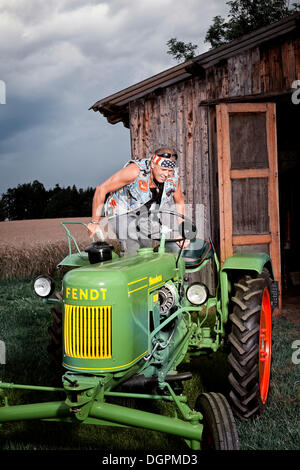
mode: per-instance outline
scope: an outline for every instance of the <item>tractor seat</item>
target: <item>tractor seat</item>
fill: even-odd
[[[193,269],[198,267],[206,260],[210,259],[213,255],[213,248],[211,243],[209,240],[199,239],[195,239],[190,241],[189,249],[183,250],[182,256],[185,262],[186,269]],[[180,247],[174,242],[165,242],[165,252],[179,253]],[[158,251],[159,244],[154,247],[154,252]]]

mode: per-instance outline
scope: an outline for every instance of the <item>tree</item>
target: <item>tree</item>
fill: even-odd
[[[227,20],[218,15],[213,18],[213,22],[206,33],[205,42],[209,42],[212,48],[225,44],[257,29],[261,27],[269,25],[294,13],[300,9],[299,1],[290,5],[290,0],[232,0],[225,3],[230,7]],[[169,48],[167,53],[171,55],[178,61],[185,61],[195,56],[197,45],[190,42],[186,43],[179,41],[175,38],[171,38],[167,43]]]
[[[182,61],[186,61],[190,59],[195,56],[195,52],[198,46],[190,42],[188,43],[184,43],[183,41],[179,41],[175,38],[171,38],[171,39],[167,41],[167,45],[169,48],[167,52],[169,54],[173,56],[178,62],[184,60]]]
[[[205,41],[210,43],[212,47],[216,47],[238,38],[245,34],[252,32],[264,26],[266,26],[286,17],[300,9],[299,3],[293,3],[291,9],[289,0],[232,0],[225,3],[230,7],[228,18],[228,22],[219,15],[213,18],[213,23],[209,28],[206,34]]]
[[[32,219],[38,219],[43,217],[44,210],[47,199],[47,193],[43,185],[38,181],[36,180],[31,183],[20,184],[15,188],[9,188],[6,193],[7,194],[2,195],[1,204],[1,216],[3,219],[8,218],[9,220]]]
[[[61,188],[57,183],[53,189],[46,190],[40,182],[35,180],[33,183],[20,184],[15,188],[9,188],[5,194],[0,198],[0,220],[13,220],[34,219],[68,217],[86,217],[91,213],[93,196],[95,189],[90,187],[85,190],[81,189],[77,190],[76,186],[64,188]]]

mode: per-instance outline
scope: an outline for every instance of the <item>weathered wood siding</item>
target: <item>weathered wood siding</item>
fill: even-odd
[[[207,109],[199,106],[199,101],[205,97],[205,84],[197,78],[193,79],[165,89],[161,92],[145,99],[141,99],[130,104],[130,123],[132,156],[136,159],[150,157],[156,148],[165,145],[176,148],[179,156],[179,173],[186,204],[193,205],[200,204],[209,209],[210,197],[209,184],[208,138]],[[205,210],[205,229],[202,236],[207,236],[210,232],[210,221],[209,210]]]
[[[228,58],[221,63],[209,68],[206,73],[207,87],[207,95],[206,100],[210,101],[242,97],[258,97],[258,95],[268,95],[286,92],[292,88],[292,85],[295,80],[300,80],[300,38],[290,38],[285,40],[277,40],[276,42],[264,44],[234,56]]]

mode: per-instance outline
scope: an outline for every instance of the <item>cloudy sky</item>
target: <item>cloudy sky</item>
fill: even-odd
[[[3,83],[6,88],[5,104],[0,104],[0,195],[9,188],[38,179],[48,189],[58,183],[62,186],[75,185],[79,188],[94,187],[120,168],[130,157],[129,131],[120,123],[113,126],[101,115],[87,110],[96,101],[175,65],[176,61],[168,55],[166,43],[171,37],[198,44],[198,55],[210,48],[203,38],[215,15],[226,16],[226,2],[221,0],[51,0],[0,0],[0,82],[3,102]]]

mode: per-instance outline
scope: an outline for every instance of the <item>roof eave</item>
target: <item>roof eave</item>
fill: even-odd
[[[190,60],[168,69],[111,95],[101,99],[89,108],[101,113],[110,123],[115,124],[122,121],[126,127],[129,127],[128,116],[129,103],[152,93],[157,93],[161,89],[176,83],[178,83],[196,75],[205,77],[206,70],[228,58],[239,54],[243,52],[287,34],[300,28],[300,11],[284,19],[245,35],[238,39],[210,50]]]

